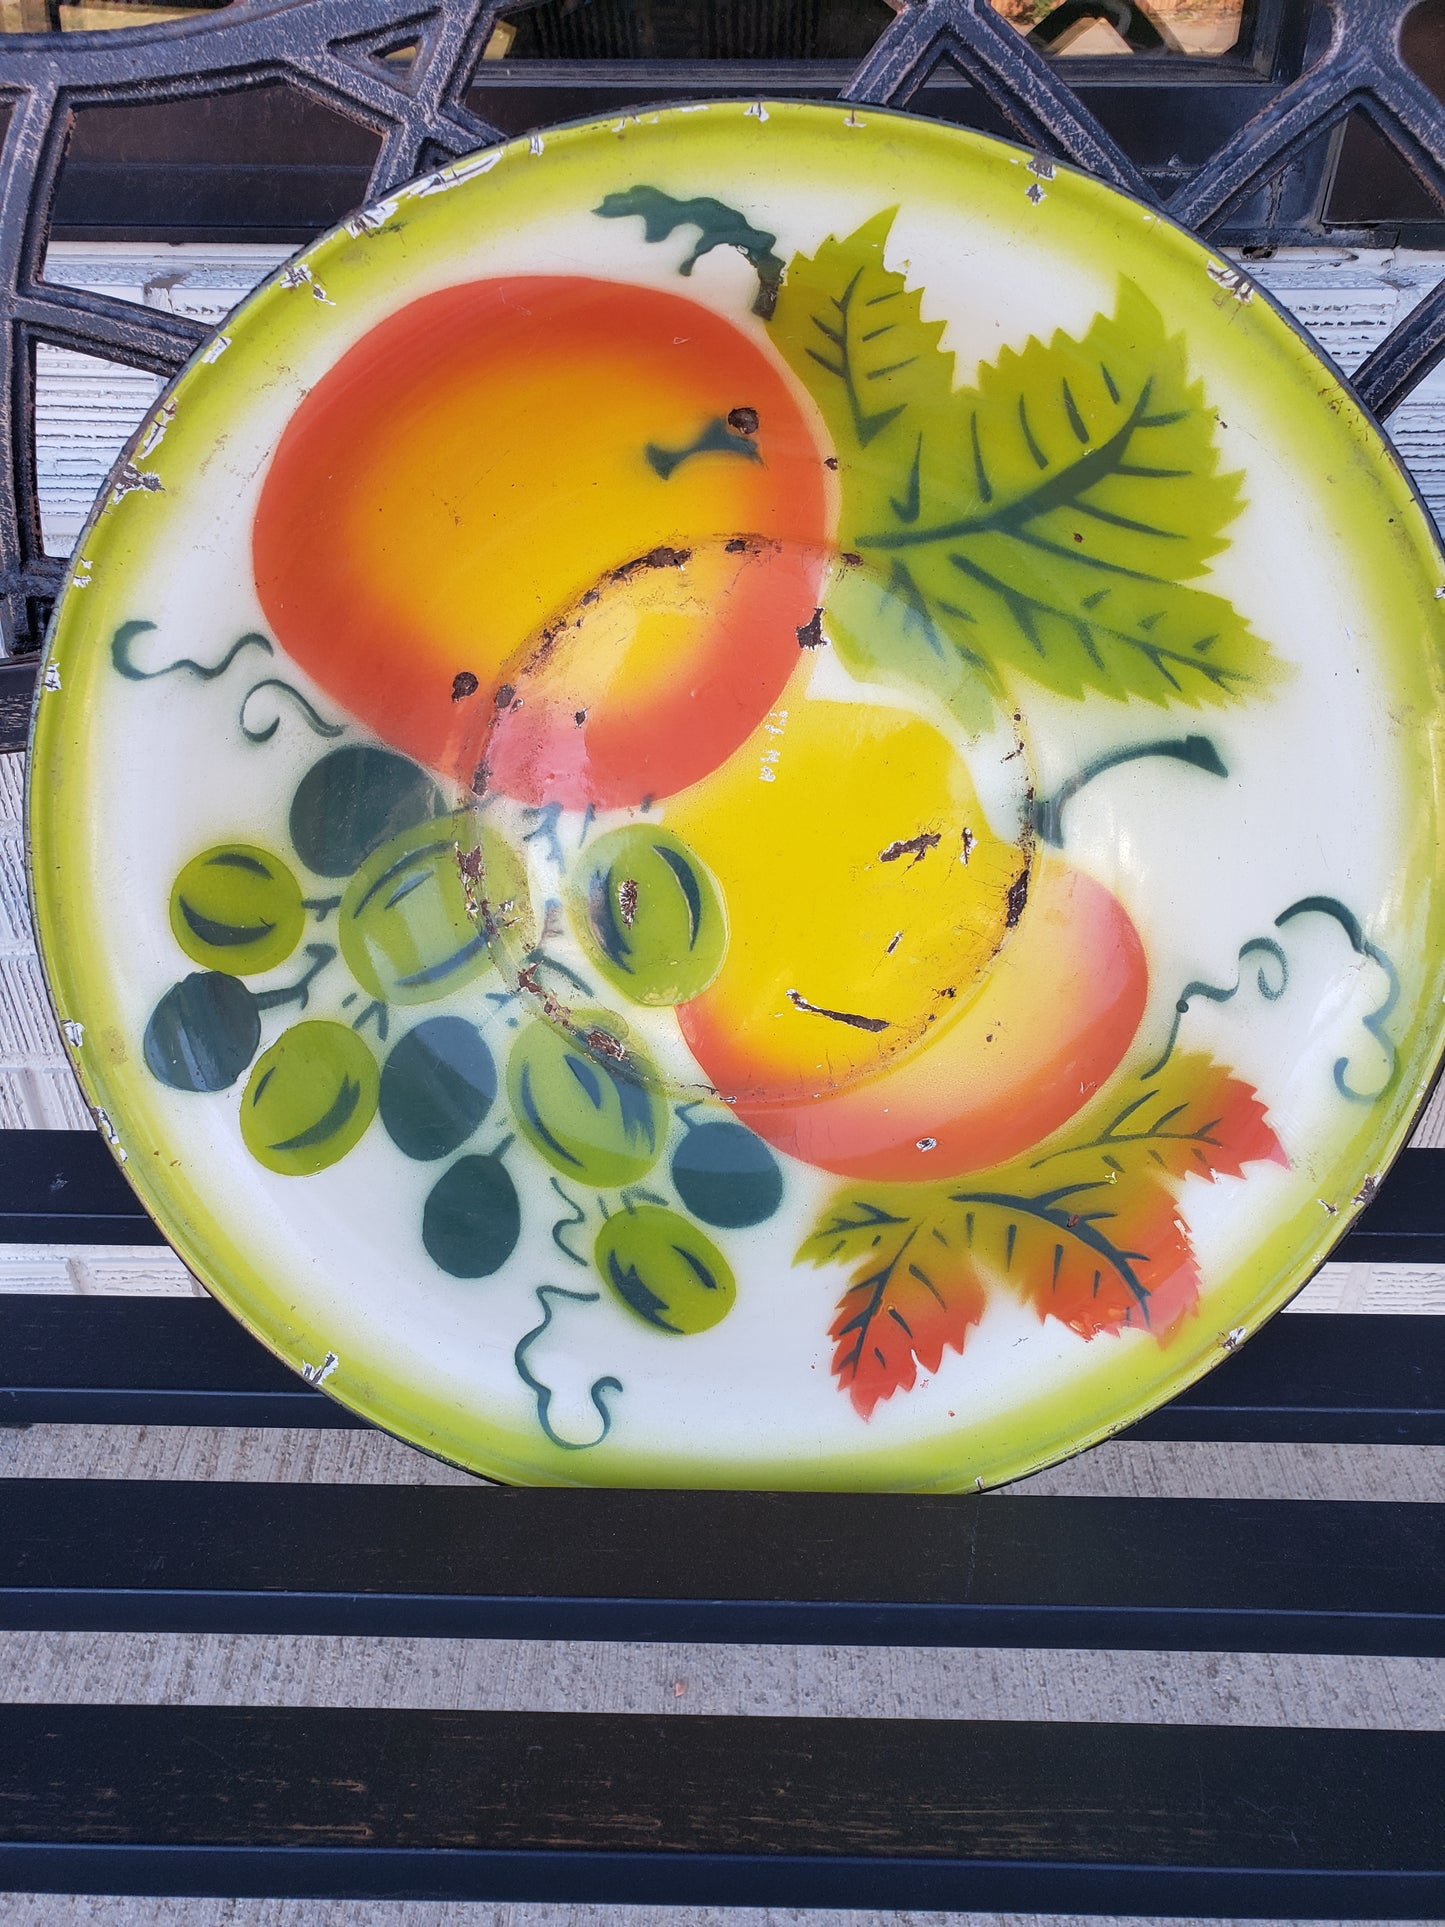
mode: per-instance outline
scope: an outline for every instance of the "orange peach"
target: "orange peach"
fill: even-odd
[[[252,534],[256,587],[280,643],[331,695],[391,744],[460,784],[499,787],[527,802],[612,807],[670,794],[725,760],[778,698],[819,601],[833,508],[816,417],[762,337],[678,293],[563,275],[498,278],[449,288],[414,302],[364,335],[309,392],[286,427],[264,483]]]

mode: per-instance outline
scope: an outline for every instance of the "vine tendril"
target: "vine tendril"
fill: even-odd
[[[587,1450],[601,1444],[609,1434],[613,1420],[602,1393],[609,1390],[621,1394],[624,1388],[620,1380],[610,1376],[600,1377],[591,1384],[589,1395],[603,1425],[597,1439],[589,1441],[572,1441],[562,1438],[551,1426],[549,1415],[553,1392],[531,1372],[525,1357],[533,1343],[547,1331],[553,1319],[553,1299],[564,1299],[578,1303],[596,1303],[601,1298],[598,1292],[577,1292],[553,1285],[543,1285],[536,1289],[535,1295],[543,1315],[541,1321],[520,1339],[514,1351],[514,1363],[519,1376],[535,1397],[538,1423],[544,1434],[553,1445],[568,1451]]]
[[[254,696],[264,690],[273,689],[291,698],[300,711],[308,727],[316,734],[325,738],[333,738],[345,733],[345,725],[328,723],[293,685],[281,678],[269,677],[254,684],[243,699],[238,714],[238,721],[243,735],[253,744],[262,744],[274,737],[280,725],[279,710],[268,726],[261,729],[251,729],[246,720],[246,712]]]
[[[586,1211],[566,1192],[559,1179],[555,1175],[550,1178],[551,1187],[569,1209],[572,1215],[558,1218],[551,1227],[551,1235],[554,1243],[562,1253],[575,1263],[586,1268],[587,1258],[574,1250],[566,1241],[566,1233],[586,1223]]]
[[[1243,966],[1246,958],[1258,954],[1278,970],[1277,984],[1265,961],[1261,961],[1256,971],[1256,983],[1260,994],[1268,1001],[1277,1001],[1286,992],[1289,976],[1288,958],[1281,945],[1269,938],[1255,938],[1246,942],[1237,953],[1241,968],[1234,984],[1228,987],[1212,985],[1203,981],[1194,981],[1185,986],[1175,1006],[1175,1018],[1162,1054],[1140,1075],[1146,1079],[1158,1075],[1172,1055],[1183,1019],[1193,999],[1201,997],[1220,1004],[1230,1002],[1243,986],[1246,973]]]
[[[1312,913],[1329,917],[1339,925],[1355,953],[1378,966],[1385,974],[1388,988],[1384,1000],[1361,1020],[1364,1029],[1378,1043],[1388,1062],[1384,1083],[1374,1092],[1359,1091],[1348,1083],[1349,1059],[1341,1056],[1333,1065],[1333,1076],[1337,1089],[1349,1102],[1375,1103],[1391,1089],[1398,1071],[1398,1050],[1384,1028],[1400,997],[1399,973],[1388,955],[1365,937],[1358,919],[1342,902],[1326,896],[1312,896],[1299,900],[1276,918],[1276,927],[1282,928],[1296,917]]]
[[[204,665],[187,656],[150,671],[138,666],[133,659],[132,646],[140,635],[156,630],[157,625],[149,620],[135,619],[122,624],[112,633],[111,656],[113,667],[125,679],[139,682],[154,679],[176,672],[185,672],[203,681],[211,681],[223,676],[241,651],[251,646],[259,647],[268,655],[274,654],[272,642],[260,633],[248,632],[237,639],[219,662],[211,666]]]

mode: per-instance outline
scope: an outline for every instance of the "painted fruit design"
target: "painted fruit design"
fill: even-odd
[[[256,585],[269,622],[292,657],[384,740],[468,788],[486,760],[493,783],[526,801],[613,807],[669,794],[724,759],[773,703],[797,660],[797,633],[816,613],[831,527],[824,445],[809,404],[767,348],[725,317],[671,292],[572,276],[528,276],[469,283],[417,300],[367,335],[313,388],[286,428],[267,476],[253,530]],[[494,744],[494,723],[523,672],[527,703]]]
[[[859,1417],[935,1375],[1004,1291],[1084,1339],[1136,1328],[1163,1343],[1197,1305],[1202,1279],[1179,1203],[1182,1190],[1284,1155],[1253,1089],[1179,1035],[1201,983],[1188,985],[1165,1037],[1150,1032],[1151,952],[1137,903],[1069,854],[1068,817],[1079,790],[1142,758],[1184,783],[1228,774],[1213,737],[1136,726],[1141,705],[1200,708],[1258,696],[1277,673],[1267,647],[1200,577],[1241,505],[1185,345],[1132,283],[1081,334],[1031,338],[962,381],[923,294],[889,258],[890,214],[786,262],[744,212],[641,185],[593,210],[647,249],[696,227],[697,252],[738,248],[758,274],[752,312],[734,312],[640,280],[514,273],[426,292],[353,342],[305,393],[274,448],[251,530],[256,593],[279,645],[344,721],[269,677],[327,744],[293,784],[280,837],[213,843],[187,857],[167,909],[181,974],[155,1001],[142,1046],[152,1075],[178,1093],[230,1095],[244,1145],[276,1180],[320,1176],[370,1138],[405,1197],[410,1256],[434,1289],[489,1292],[492,1278],[559,1263],[588,1288],[535,1284],[540,1323],[507,1339],[549,1445],[568,1452],[600,1446],[625,1405],[620,1377],[591,1383],[601,1434],[587,1445],[559,1434],[530,1354],[561,1302],[592,1307],[597,1327],[715,1357],[747,1292],[793,1289],[807,1264],[842,1274],[817,1335]],[[1040,797],[1028,707],[1091,700],[1100,746]],[[115,667],[133,681],[154,673],[135,666],[136,621],[115,639]]]

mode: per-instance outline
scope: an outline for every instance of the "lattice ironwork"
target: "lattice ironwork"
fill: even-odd
[[[193,320],[47,282],[44,266],[57,183],[77,112],[93,106],[180,100],[284,83],[381,137],[369,188],[373,197],[437,162],[502,138],[466,101],[480,57],[500,18],[526,10],[517,0],[255,0],[184,24],[82,35],[0,37],[0,107],[9,113],[0,156],[0,339],[5,405],[0,411],[0,616],[12,655],[35,649],[66,565],[43,551],[34,460],[34,357],[41,342],[170,375],[181,367],[208,331]],[[1304,73],[1263,91],[1265,106],[1165,197],[1084,102],[1079,83],[1097,63],[1052,60],[1000,18],[986,0],[893,0],[898,12],[843,91],[849,101],[907,108],[943,64],[961,74],[1024,143],[1088,169],[1208,235],[1355,111],[1367,115],[1429,193],[1445,203],[1445,110],[1403,61],[1400,32],[1416,0],[1325,0],[1330,32]],[[1361,398],[1384,415],[1445,355],[1444,284],[1382,342],[1354,377]],[[1302,43],[1311,12],[1306,0],[1255,0],[1255,14]],[[385,54],[415,44],[409,65],[389,63]]]

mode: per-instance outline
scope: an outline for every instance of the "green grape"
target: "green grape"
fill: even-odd
[[[569,886],[568,901],[572,921],[599,970],[632,1001],[646,1005],[676,1005],[698,996],[716,977],[726,952],[726,923],[719,886],[702,863],[681,839],[661,828],[640,824],[612,831],[585,852],[586,861]]]
[[[493,963],[489,945],[498,938],[498,923],[483,885],[509,869],[509,852],[495,833],[480,827],[474,814],[466,811],[415,826],[375,850],[348,884],[339,912],[339,941],[344,959],[355,978],[372,997],[388,1003],[422,1004],[442,998],[481,975]],[[517,893],[523,889],[517,864],[506,914],[510,929],[520,930],[527,918]],[[475,881],[462,870],[462,858],[480,849]]]
[[[516,1123],[535,1148],[559,1171],[586,1184],[603,1188],[628,1184],[642,1177],[656,1161],[666,1135],[667,1111],[655,1088],[656,1074],[610,1012],[585,1010],[573,1013],[571,1029],[564,1029],[539,1016],[518,1033],[508,1058],[507,1091]]]
[[[442,797],[431,777],[416,764],[389,751],[366,745],[345,745],[330,752],[308,770],[294,793],[290,814],[290,834],[299,858],[316,874],[331,877],[350,876],[379,844],[443,811]]]
[[[445,1015],[424,1020],[393,1046],[381,1073],[379,1105],[382,1123],[395,1145],[409,1158],[435,1161],[458,1148],[483,1122],[496,1096],[497,1074],[493,1057],[477,1027],[461,1017]]]
[[[311,1175],[337,1162],[361,1139],[377,1110],[379,1075],[370,1049],[354,1031],[335,1021],[308,1020],[292,1026],[258,1058],[242,1099],[240,1119],[243,1141],[259,1163],[282,1175]]]
[[[175,882],[170,899],[170,926],[183,952],[194,961],[224,973],[240,976],[268,972],[291,955],[302,935],[306,915],[299,884],[286,866],[262,848],[234,843],[209,850],[186,864]]]
[[[732,1120],[714,1120],[691,1126],[674,1151],[670,1170],[675,1188],[687,1208],[705,1223],[724,1228],[740,1228],[762,1223],[776,1211],[783,1195],[783,1177],[780,1167],[766,1145],[754,1133]]]
[[[456,1277],[468,1279],[484,1277],[496,1272],[509,1258],[520,1236],[521,1215],[517,1189],[498,1152],[488,1155],[471,1154],[458,1159],[440,1178],[427,1198],[423,1211],[422,1240],[429,1257],[443,1270]]]
[[[594,1247],[594,1263],[602,1279],[635,1316],[658,1329],[677,1335],[694,1335],[717,1325],[731,1309],[736,1299],[736,1281],[723,1255],[691,1221],[668,1208],[646,1205],[612,1214],[600,1231]]]
[[[254,994],[234,976],[213,972],[190,974],[165,993],[154,1010],[144,1033],[143,1056],[153,1076],[174,1089],[191,1092],[214,1092],[230,1087],[250,1062],[260,1041],[261,1015]]]

